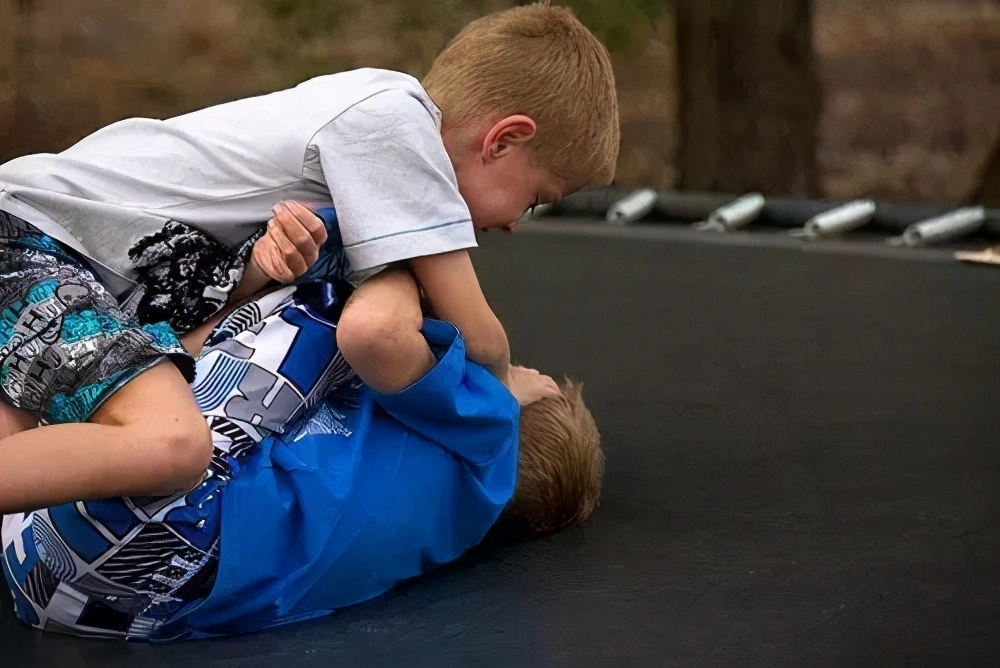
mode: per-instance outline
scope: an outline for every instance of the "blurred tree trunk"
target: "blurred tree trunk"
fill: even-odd
[[[766,194],[806,197],[819,195],[816,155],[821,98],[812,45],[812,17],[810,0],[676,0],[682,119],[682,145],[679,158],[682,188],[738,193],[758,190]]]
[[[7,99],[7,111],[0,120],[0,164],[31,149],[33,140],[38,139],[37,119],[33,113],[32,89],[32,79],[35,72],[34,59],[33,18],[36,0],[8,0],[12,7],[1,10],[6,15],[15,14],[17,20],[11,20],[4,31],[4,39],[10,41],[10,70],[9,83],[4,95]]]
[[[980,184],[972,199],[974,203],[994,208],[1000,208],[1000,138],[998,138],[983,170]]]

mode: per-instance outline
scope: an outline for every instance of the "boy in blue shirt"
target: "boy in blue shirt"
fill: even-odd
[[[510,392],[486,367],[468,361],[462,336],[452,324],[422,317],[417,286],[409,272],[393,268],[367,281],[347,299],[349,288],[321,280],[283,288],[242,305],[219,322],[202,348],[205,328],[193,332],[184,343],[198,359],[198,380],[192,388],[212,434],[215,456],[199,487],[168,498],[119,498],[79,502],[4,518],[1,562],[20,619],[36,627],[87,636],[163,640],[244,633],[322,615],[381,594],[399,582],[453,560],[480,541],[503,513],[535,532],[552,531],[584,521],[598,504],[603,463],[598,433],[577,389],[570,384],[552,398],[549,378],[515,367]],[[398,334],[392,342],[380,337],[379,323],[392,324]],[[361,381],[371,369],[379,370],[371,384]],[[371,316],[389,312],[393,322]],[[386,304],[410,306],[390,312]]]

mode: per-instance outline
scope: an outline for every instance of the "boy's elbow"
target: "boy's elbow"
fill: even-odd
[[[390,313],[379,311],[365,311],[349,308],[344,310],[336,330],[337,347],[346,361],[360,376],[365,367],[384,358],[396,345],[401,332],[400,324]]]
[[[337,345],[344,359],[361,380],[373,390],[384,393],[400,392],[426,373],[433,364],[433,357],[420,329],[420,321],[410,322],[406,318],[387,310],[353,309],[349,306],[342,315],[337,328]]]

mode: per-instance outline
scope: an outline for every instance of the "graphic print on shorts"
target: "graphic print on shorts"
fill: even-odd
[[[235,310],[216,328],[197,364],[197,378],[193,389],[211,431],[215,454],[201,484],[192,491],[166,498],[120,498],[75,503],[4,518],[0,563],[14,596],[17,617],[30,624],[49,630],[100,637],[146,638],[185,605],[208,594],[218,561],[222,493],[227,483],[239,472],[240,464],[268,434],[279,431],[329,392],[357,391],[359,382],[336,348],[336,325],[341,303],[329,292],[308,285],[284,288]]]

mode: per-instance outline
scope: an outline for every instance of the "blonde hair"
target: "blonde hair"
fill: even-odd
[[[564,384],[562,396],[546,399],[523,407],[520,420],[520,451],[516,492],[504,511],[506,523],[532,534],[549,533],[574,526],[586,520],[599,505],[605,460],[600,444],[600,434],[592,415],[583,403],[582,387],[567,380]]]
[[[565,181],[571,192],[585,187],[608,185],[613,181],[620,147],[619,116],[614,74],[608,50],[567,8],[555,7],[543,2],[492,13],[469,24],[447,45],[423,80],[424,87],[449,121],[465,124],[487,116],[498,119],[514,114],[525,114],[534,120],[538,129],[530,144],[534,161]]]

